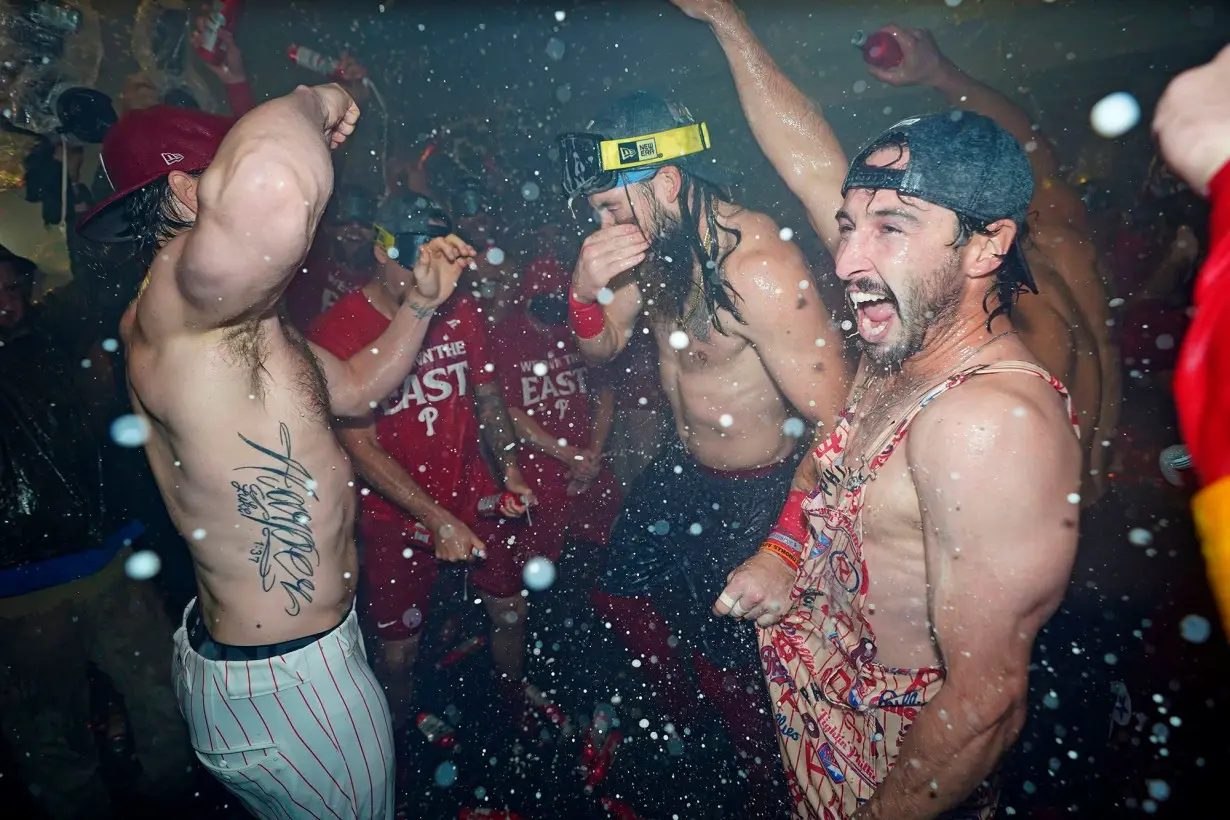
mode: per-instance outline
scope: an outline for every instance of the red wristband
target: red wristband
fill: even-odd
[[[582,340],[589,340],[595,338],[601,334],[605,328],[605,315],[602,306],[597,303],[583,303],[577,300],[575,294],[570,291],[569,298],[569,323],[576,336]]]
[[[1209,197],[1211,204],[1208,257],[1212,257],[1219,249],[1222,242],[1230,242],[1230,161],[1213,176],[1209,183]],[[1208,291],[1225,284],[1225,269],[1205,264],[1206,274],[1204,271],[1198,280],[1194,295],[1194,302],[1198,305],[1202,302]]]
[[[775,544],[783,548],[800,560],[807,534],[807,525],[802,506],[807,497],[807,493],[793,488],[788,495],[777,523],[766,538],[766,542]]]

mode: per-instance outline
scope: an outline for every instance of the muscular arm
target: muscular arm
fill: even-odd
[[[605,319],[605,324],[601,333],[592,338],[584,339],[574,333],[581,354],[589,364],[596,365],[612,361],[627,345],[632,333],[636,331],[637,317],[642,309],[642,298],[638,287],[631,280],[631,275],[616,279],[627,283],[614,289],[614,298],[610,303],[602,307]]]
[[[316,90],[301,86],[289,95],[265,103],[241,118],[225,137],[214,160],[201,177],[197,188],[198,212],[194,228],[183,236],[174,272],[176,287],[186,307],[185,324],[195,330],[207,330],[262,315],[271,309],[307,251],[333,184],[326,109]]]
[[[947,674],[943,688],[924,708],[906,738],[897,765],[857,816],[861,820],[888,818],[934,818],[961,803],[992,771],[1016,738],[1025,719],[1028,668],[1034,636],[1061,601],[1075,557],[1079,508],[1066,498],[1079,487],[1079,450],[1056,394],[1044,383],[1028,384],[1029,375],[982,376],[942,398],[916,421],[907,444],[907,459],[918,492],[930,592],[930,619]]]
[[[441,518],[448,515],[414,480],[410,475],[378,442],[374,421],[370,417],[334,427],[339,442],[349,455],[359,476],[386,499],[399,507],[430,528],[434,528]]]
[[[401,306],[384,332],[368,347],[346,360],[339,359],[316,344],[310,344],[324,373],[329,390],[330,410],[333,415],[341,417],[365,416],[370,413],[372,404],[386,397],[401,383],[412,368],[430,324],[435,309],[408,298]]]
[[[475,386],[474,393],[476,413],[479,419],[482,437],[503,473],[518,469],[516,450],[516,436],[501,396],[499,384],[494,382]]]
[[[809,270],[801,253],[792,243],[779,240],[774,235],[754,250],[749,249],[738,261],[737,270],[730,273],[741,298],[739,306],[746,324],[737,326],[738,332],[753,344],[762,362],[777,386],[797,411],[809,421],[830,429],[846,398],[849,383],[840,340],[830,323],[829,313],[817,293]],[[770,287],[761,285],[767,279]]]
[[[839,238],[835,215],[841,204],[841,186],[847,170],[847,159],[835,135],[819,109],[785,75],[750,29],[742,12],[734,4],[717,3],[709,18],[710,24],[729,62],[742,107],[756,140],[775,169],[806,208],[813,226],[830,253],[835,252]]]

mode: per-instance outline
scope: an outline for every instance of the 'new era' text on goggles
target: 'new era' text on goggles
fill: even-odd
[[[610,190],[620,184],[620,175],[625,172],[648,167],[664,165],[686,156],[702,152],[711,147],[707,125],[703,122],[636,137],[612,139],[594,133],[568,133],[558,137],[563,175],[563,187],[568,197],[585,196]]]

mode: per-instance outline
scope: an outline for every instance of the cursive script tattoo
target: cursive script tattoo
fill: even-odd
[[[237,512],[242,517],[260,525],[260,534],[251,547],[249,560],[257,565],[263,591],[268,592],[280,587],[290,599],[284,611],[292,617],[299,614],[303,603],[311,603],[315,587],[312,579],[320,561],[311,524],[310,501],[320,501],[315,491],[316,483],[306,468],[293,457],[291,435],[286,423],[279,423],[281,451],[270,449],[239,434],[240,439],[263,458],[260,463],[235,468],[235,472],[245,472],[250,482],[232,481],[237,500]]]
[[[415,314],[416,318],[421,319],[427,318],[435,313],[436,309],[435,307],[423,305],[413,301],[405,301],[404,306]]]

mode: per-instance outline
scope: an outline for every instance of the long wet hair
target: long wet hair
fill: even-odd
[[[158,249],[176,235],[193,226],[181,218],[177,209],[177,201],[169,181],[169,176],[165,176],[139,189],[128,196],[123,203],[124,215],[133,232],[134,257],[142,260],[148,265],[152,263]],[[198,179],[202,172],[193,172],[188,175]]]
[[[680,219],[681,237],[691,255],[701,266],[701,293],[711,325],[717,332],[727,336],[717,310],[726,310],[741,324],[746,324],[736,303],[741,297],[723,274],[724,263],[742,242],[742,232],[737,228],[721,224],[717,219],[716,206],[720,201],[729,201],[727,192],[718,186],[691,174],[682,167],[676,166],[681,176]],[[655,301],[660,299],[672,309],[671,320],[682,321],[687,318],[684,314],[694,281],[690,275],[685,279],[667,276],[663,296],[654,296]],[[653,198],[651,178],[638,183],[648,198]],[[723,251],[719,231],[733,238],[733,242]],[[700,227],[703,212],[707,237],[702,241]]]
[[[1028,271],[1022,269],[1023,254],[1013,252],[1018,248],[1023,249],[1030,240],[1028,222],[1019,224],[1013,243],[1005,254],[997,255],[1002,264],[994,271],[995,278],[983,298],[983,310],[988,313],[986,327],[989,333],[993,320],[1001,315],[1011,318],[1012,311],[1020,294],[1027,291],[1037,293],[1036,289],[1030,288]],[[957,249],[964,247],[975,235],[992,236],[997,232],[989,228],[991,223],[957,212],[958,229],[952,246]],[[989,305],[993,298],[996,304],[993,310]]]

